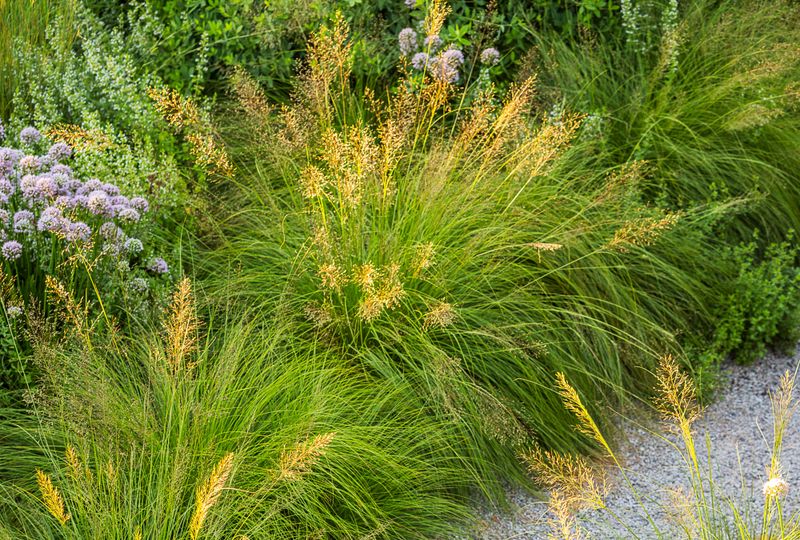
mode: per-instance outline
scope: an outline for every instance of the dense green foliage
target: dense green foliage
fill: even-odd
[[[175,0],[82,3],[7,1],[0,4],[2,44],[0,114],[11,147],[28,124],[75,146],[69,164],[81,178],[96,177],[151,200],[147,234],[173,270],[158,286],[176,288],[172,302],[157,299],[147,311],[128,304],[125,281],[109,278],[95,287],[73,283],[64,264],[36,269],[56,280],[47,295],[24,290],[29,272],[5,260],[0,279],[0,373],[7,387],[0,396],[0,490],[0,538],[439,538],[465,531],[476,492],[501,505],[507,483],[532,489],[521,455],[532,449],[597,454],[599,438],[577,427],[553,380],[563,372],[603,432],[611,409],[649,396],[659,359],[674,354],[708,400],[725,358],[748,363],[797,338],[800,292],[798,261],[800,138],[800,26],[793,4],[753,0],[631,1],[454,1],[210,2]],[[36,244],[42,252],[60,246],[55,240]],[[3,241],[20,234],[3,224]],[[429,34],[441,37],[441,45],[424,43]],[[8,309],[24,303],[25,316]]]

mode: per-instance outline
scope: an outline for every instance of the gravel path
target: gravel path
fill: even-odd
[[[772,418],[769,392],[777,390],[780,378],[786,370],[795,371],[800,361],[800,348],[792,356],[769,355],[752,366],[730,366],[720,399],[706,409],[703,418],[693,425],[699,453],[705,453],[704,441],[707,434],[711,441],[713,472],[718,492],[739,501],[748,501],[759,519],[764,504],[761,492],[770,458],[772,441]],[[627,421],[626,433],[628,441],[620,452],[630,478],[638,491],[652,500],[645,505],[662,530],[669,530],[671,520],[661,509],[667,500],[667,489],[689,486],[684,467],[675,449],[666,441]],[[546,502],[521,492],[512,492],[510,496],[514,510],[511,515],[486,511],[474,538],[487,540],[528,539],[548,539]],[[784,477],[791,487],[782,507],[789,513],[800,509],[800,410],[787,429],[782,456]],[[606,499],[607,506],[627,523],[640,539],[656,538],[630,492],[622,486],[617,472],[612,490]],[[633,534],[626,532],[618,523],[608,524],[604,513],[592,511],[581,513],[580,521],[584,529],[595,539],[632,538]],[[793,397],[800,398],[800,378]],[[683,538],[682,534],[675,532],[664,538]]]

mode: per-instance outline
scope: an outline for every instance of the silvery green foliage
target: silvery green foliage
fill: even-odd
[[[17,76],[19,83],[13,102],[13,114],[9,125],[15,132],[27,125],[52,126],[64,123],[78,125],[87,130],[98,130],[107,135],[113,145],[113,151],[92,151],[79,153],[74,162],[73,167],[85,176],[114,177],[124,189],[135,191],[149,190],[161,204],[176,205],[183,189],[173,154],[177,143],[162,127],[160,119],[147,96],[147,89],[161,83],[139,64],[138,59],[147,55],[146,45],[160,30],[153,16],[143,7],[132,10],[130,17],[137,16],[138,23],[128,35],[108,28],[82,4],[78,2],[74,20],[66,21],[56,19],[48,26],[46,43],[36,47],[15,43],[14,53],[18,68]],[[73,34],[76,30],[79,36],[70,50],[55,46],[63,33]],[[157,192],[147,179],[158,178]]]
[[[621,0],[620,7],[622,26],[628,46],[637,53],[644,54],[660,50],[665,56],[665,62],[669,70],[674,70],[677,62],[678,0]]]

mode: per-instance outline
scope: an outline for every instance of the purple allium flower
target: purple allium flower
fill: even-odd
[[[31,232],[35,229],[33,225],[34,219],[34,215],[32,212],[25,210],[20,210],[15,213],[13,217],[13,224],[14,232],[19,233],[26,233]]]
[[[499,63],[500,59],[500,52],[495,48],[491,47],[483,50],[480,55],[480,62],[486,65],[493,66]]]
[[[11,261],[18,259],[22,253],[22,245],[18,242],[13,240],[4,242],[0,250],[4,259]]]
[[[0,208],[0,228],[4,227],[8,223],[10,218],[10,214],[8,210]]]
[[[10,174],[19,161],[25,154],[19,150],[11,148],[0,148],[0,173]]]
[[[97,215],[104,214],[108,214],[110,209],[109,200],[108,196],[105,191],[99,189],[95,189],[88,195],[87,204],[87,208],[93,213]]]
[[[1,120],[0,121],[0,142],[1,142],[5,139],[6,135],[5,128]]]
[[[62,174],[68,177],[72,177],[73,173],[72,169],[68,166],[60,163],[56,163],[50,168],[50,173],[55,175],[58,174]]]
[[[88,190],[87,193],[96,190],[102,190],[104,185],[99,179],[93,178],[88,180],[84,183],[84,187]]]
[[[10,320],[14,320],[23,315],[24,311],[22,306],[16,305],[11,305],[6,308],[6,314]]]
[[[124,237],[124,233],[113,221],[109,221],[104,223],[100,226],[99,231],[100,236],[107,240],[115,240],[120,239]]]
[[[140,215],[138,211],[132,208],[122,206],[118,212],[115,206],[115,211],[117,216],[120,220],[134,223],[139,221]]]
[[[69,242],[88,242],[91,237],[91,229],[85,222],[75,222],[70,224],[68,229],[66,232],[66,237]]]
[[[57,163],[63,159],[70,157],[72,153],[72,148],[64,142],[55,142],[49,149],[47,155],[53,163]]]
[[[400,31],[398,38],[400,51],[403,56],[407,56],[417,49],[417,34],[412,28],[408,27]]]
[[[14,185],[6,178],[0,178],[0,192],[8,196],[12,195],[14,193],[15,189]]]
[[[37,178],[35,186],[38,193],[41,197],[52,198],[57,197],[59,189],[57,182],[51,176],[42,175]]]
[[[128,283],[128,288],[133,292],[137,294],[145,294],[149,289],[149,284],[147,280],[141,277],[136,277],[131,279]]]
[[[442,56],[443,60],[457,69],[459,67],[464,63],[464,57],[463,52],[459,50],[451,47],[444,51],[441,56]]]
[[[130,202],[128,198],[122,195],[111,196],[110,200],[111,204],[115,206],[126,206],[124,207],[130,206]]]
[[[75,208],[88,208],[88,198],[84,195],[75,195],[72,199],[72,206]]]
[[[65,195],[60,195],[54,200],[53,205],[62,209],[66,208],[70,209],[74,209],[74,200],[72,197]]]
[[[434,77],[438,80],[449,83],[453,83],[458,82],[460,75],[459,76],[458,68],[451,63],[445,60],[441,54],[433,58],[430,64],[430,69]]]
[[[119,187],[113,184],[109,183],[106,183],[102,185],[101,189],[106,192],[109,196],[117,196],[121,193]]]
[[[32,145],[38,142],[42,137],[41,133],[37,129],[33,127],[25,127],[20,133],[19,137],[21,142],[26,145]]]
[[[30,199],[34,198],[38,195],[38,191],[36,186],[37,182],[37,177],[33,175],[26,175],[22,177],[19,183],[20,190],[22,194],[26,199]]]
[[[57,232],[63,229],[62,223],[63,217],[61,209],[55,206],[48,206],[41,213],[37,225],[37,229],[40,231]]]
[[[438,35],[433,35],[431,36],[427,36],[424,40],[423,45],[424,43],[424,48],[430,52],[434,52],[442,45],[443,41]]]
[[[153,273],[158,274],[165,274],[169,272],[168,266],[166,262],[163,258],[157,257],[151,260],[147,266],[147,270]]]
[[[134,238],[128,238],[124,243],[124,248],[127,253],[133,256],[137,255],[143,251],[143,244],[140,239]]]
[[[429,54],[422,52],[420,52],[415,54],[412,58],[411,63],[413,67],[418,70],[423,70],[427,67],[429,60]]]
[[[41,161],[37,156],[27,155],[19,160],[19,166],[23,173],[35,173],[40,169],[41,165]]]
[[[140,213],[144,213],[148,211],[149,207],[149,203],[145,198],[136,196],[130,199],[130,206],[135,209],[139,211]]]

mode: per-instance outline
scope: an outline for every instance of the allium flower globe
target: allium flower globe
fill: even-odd
[[[485,65],[493,66],[499,63],[500,59],[500,54],[498,50],[494,48],[487,48],[482,51],[480,57],[480,61]]]
[[[417,48],[417,33],[411,28],[405,28],[399,32],[398,38],[400,51],[403,56],[407,56],[414,52]]]
[[[22,129],[19,136],[21,142],[25,145],[32,145],[36,143],[41,140],[42,136],[40,132],[36,128],[32,127],[27,127]]]
[[[168,273],[169,271],[168,265],[164,259],[159,257],[155,257],[149,263],[147,268],[151,273],[162,275]]]
[[[412,58],[411,63],[413,68],[419,70],[423,70],[427,67],[429,60],[429,54],[422,52],[420,52],[415,54]]]
[[[72,148],[64,142],[57,142],[50,147],[48,151],[47,156],[51,161],[58,162],[71,156],[72,152]],[[51,170],[52,173],[52,167]]]
[[[13,240],[4,242],[0,251],[4,259],[11,261],[19,259],[22,253],[23,246],[18,242]]]

